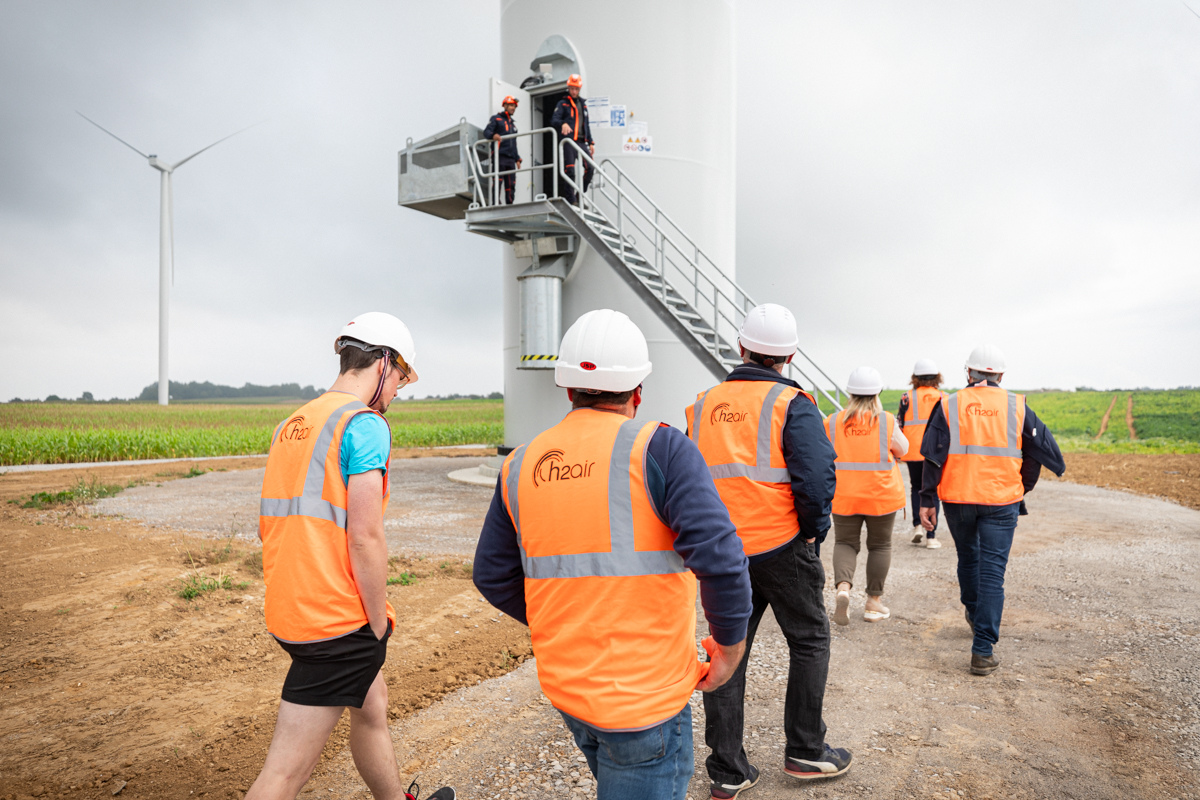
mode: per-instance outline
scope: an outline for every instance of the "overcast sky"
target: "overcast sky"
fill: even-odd
[[[75,116],[79,109],[138,148],[173,162],[245,125],[266,121],[183,166],[175,176],[176,279],[172,303],[171,379],[328,385],[337,367],[330,344],[342,322],[364,309],[390,310],[408,321],[417,338],[422,378],[417,395],[500,390],[500,244],[396,205],[396,152],[408,137],[420,138],[465,118],[483,124],[488,80],[499,66],[499,2],[0,3],[0,397],[132,396],[157,378],[158,175],[140,157]],[[738,278],[756,299],[781,301],[798,312],[803,347],[840,382],[858,364],[872,364],[899,387],[917,356],[935,357],[955,384],[971,345],[990,339],[1008,352],[1011,385],[1025,387],[1200,385],[1200,21],[1178,0],[994,3],[745,2],[738,4]]]

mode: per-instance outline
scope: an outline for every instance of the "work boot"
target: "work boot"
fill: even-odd
[[[712,782],[710,788],[711,797],[717,800],[731,800],[739,796],[741,792],[756,785],[760,774],[758,769],[752,765],[749,765],[750,773],[747,779],[738,784],[731,784],[719,783],[715,781]]]
[[[997,669],[1000,663],[1000,659],[994,654],[987,656],[983,656],[976,654],[972,654],[970,670],[972,674],[983,676],[989,675]]]
[[[852,755],[848,749],[834,748],[825,743],[823,756],[816,760],[807,760],[786,756],[784,770],[787,775],[803,780],[817,780],[835,777],[844,773],[851,767]]]

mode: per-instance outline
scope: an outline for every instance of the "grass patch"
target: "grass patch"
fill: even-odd
[[[40,509],[67,504],[87,504],[103,498],[116,495],[126,487],[121,485],[102,484],[93,476],[90,482],[80,478],[74,488],[58,492],[39,492],[32,495],[29,501],[21,504],[21,508],[34,509]]]
[[[241,563],[246,568],[258,575],[262,577],[263,571],[262,550],[256,550],[244,557]]]
[[[398,585],[405,586],[414,585],[418,582],[416,576],[409,572],[405,571],[396,576],[389,576],[387,579],[387,585]]]
[[[223,589],[233,589],[234,585],[231,576],[222,572],[216,576],[208,576],[195,572],[180,579],[181,587],[177,594],[181,599],[190,600],[199,597],[206,593]]]

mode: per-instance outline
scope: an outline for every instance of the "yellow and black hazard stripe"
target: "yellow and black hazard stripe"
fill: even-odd
[[[524,355],[520,358],[522,362],[531,361],[554,361],[558,360],[558,355]]]

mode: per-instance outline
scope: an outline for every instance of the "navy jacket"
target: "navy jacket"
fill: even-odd
[[[700,600],[713,637],[721,645],[733,645],[745,638],[752,608],[748,564],[740,539],[718,494],[703,459],[694,443],[678,430],[664,424],[652,434],[647,447],[646,472],[650,497],[656,513],[675,533],[674,549],[699,580]],[[478,541],[473,570],[474,585],[492,605],[527,625],[524,579],[517,534],[502,500],[503,486],[499,480]],[[566,518],[560,522],[566,527],[574,523]]]
[[[559,138],[573,138],[581,144],[592,144],[593,140],[591,135],[588,111],[585,100],[581,97],[574,99],[574,106],[569,95],[560,100],[553,113],[550,125],[555,131]],[[564,123],[571,126],[572,133],[571,137],[562,137],[561,128]],[[576,136],[576,107],[581,110],[582,119]]]
[[[822,416],[817,406],[799,395],[788,407],[783,436],[783,450],[790,477],[800,536],[806,539],[815,538],[818,552],[820,543],[826,538],[830,525],[831,506],[836,486],[835,451],[826,434]],[[727,376],[726,381],[771,381],[800,389],[799,384],[764,366],[748,363],[737,367]],[[751,564],[761,561],[776,553],[777,549],[751,557]]]
[[[483,138],[490,141],[494,135],[498,134],[502,136],[517,133],[517,127],[508,112],[501,112],[491,117],[482,134]],[[520,158],[518,151],[516,138],[500,141],[499,154],[501,160],[510,160],[514,162]],[[489,156],[494,150],[496,143],[492,143],[488,150]]]
[[[1022,440],[1022,455],[1021,476],[1025,494],[1031,492],[1040,477],[1040,470],[1043,465],[1060,478],[1065,471],[1065,463],[1060,449],[1052,433],[1026,404]],[[949,428],[940,400],[932,411],[921,445],[921,453],[925,458],[922,476],[921,507],[936,507],[937,490],[949,450],[950,440]],[[1023,499],[1018,512],[1023,516],[1028,513]],[[988,381],[986,385],[999,386],[996,382]]]

